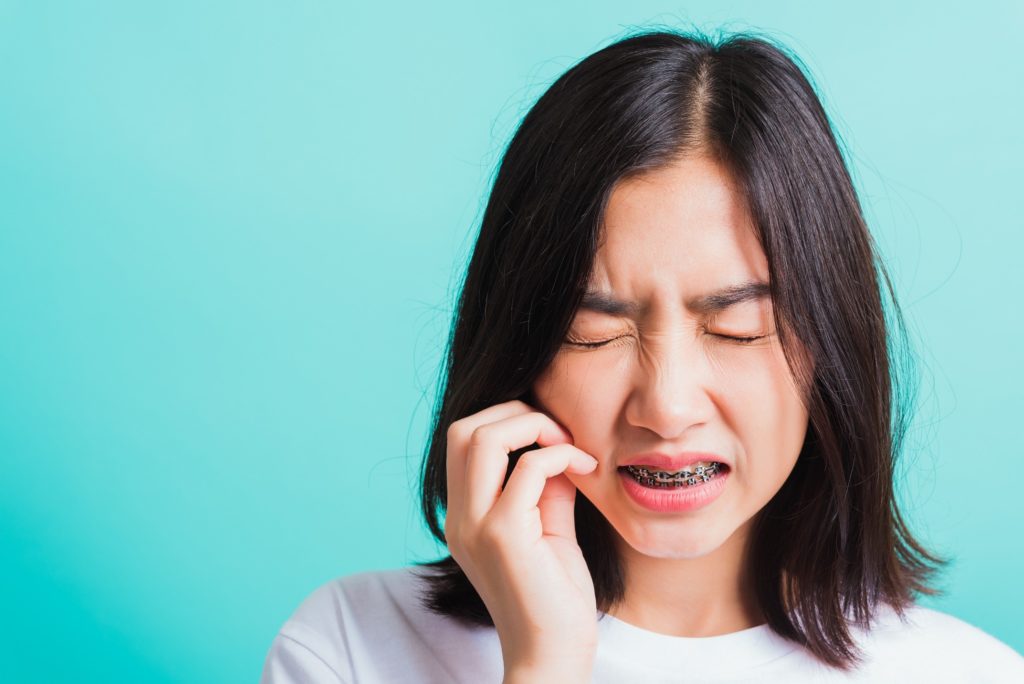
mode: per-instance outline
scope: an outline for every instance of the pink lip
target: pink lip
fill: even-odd
[[[632,500],[643,508],[660,513],[678,513],[694,511],[709,505],[721,495],[725,488],[729,475],[728,470],[722,472],[705,483],[698,483],[691,488],[669,489],[656,489],[643,486],[633,479],[626,471],[622,470],[618,474],[623,487]]]
[[[723,463],[731,469],[731,465],[722,456],[708,452],[683,452],[675,454],[668,454],[660,452],[649,452],[632,456],[622,462],[619,466],[636,465],[649,465],[661,470],[672,471],[678,471],[694,463],[702,461]]]

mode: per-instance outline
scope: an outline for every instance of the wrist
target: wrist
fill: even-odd
[[[506,669],[501,684],[588,684],[591,680],[591,672],[589,668],[583,668],[572,670],[546,668],[515,668]]]
[[[595,632],[593,639],[556,642],[549,638],[535,638],[531,643],[515,642],[509,639],[500,639],[504,671],[503,684],[587,684],[591,681],[594,662],[598,644]]]
[[[593,658],[582,661],[540,661],[506,664],[503,680],[503,684],[587,684],[591,681]]]

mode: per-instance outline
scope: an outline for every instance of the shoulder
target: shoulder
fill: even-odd
[[[368,609],[379,615],[399,608],[399,604],[415,593],[413,585],[415,580],[411,567],[363,572],[335,578],[317,587],[298,605],[288,622],[309,625],[321,631],[359,617]]]
[[[912,679],[924,677],[937,681],[1024,682],[1024,658],[1011,647],[990,634],[962,619],[947,613],[915,604],[906,609],[901,617],[890,607],[882,608],[870,630],[856,629],[866,658],[865,667],[886,681],[894,675]]]
[[[460,648],[465,661],[453,667],[485,667],[498,654],[500,668],[500,650],[493,630],[465,626],[448,617],[430,612],[423,605],[428,569],[416,566],[362,572],[333,579],[319,586],[306,597],[280,629],[265,665],[264,682],[319,681],[341,682],[401,680],[405,676],[415,678],[441,671],[449,681],[449,660],[457,660]],[[275,650],[288,652],[280,654],[287,658],[300,659],[310,667],[324,669],[324,680],[308,676],[275,679],[265,673],[274,667]],[[276,657],[278,668],[282,658]]]
[[[987,655],[1000,654],[1021,657],[1017,652],[1000,640],[976,626],[954,615],[916,604],[911,606],[900,617],[892,608],[886,607],[879,614],[879,619],[870,632],[874,638],[884,638],[889,641],[901,641],[906,645],[917,644],[926,645],[957,644],[960,648],[967,647],[974,648]]]

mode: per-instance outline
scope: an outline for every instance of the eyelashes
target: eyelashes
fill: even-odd
[[[619,338],[613,338],[608,340],[596,342],[583,342],[577,341],[567,338],[565,341],[566,344],[576,347],[587,348],[595,348],[603,346]]]
[[[768,335],[752,336],[732,336],[713,333],[706,333],[713,337],[733,342],[742,345],[748,345],[768,337]],[[575,347],[591,349],[602,347],[621,338],[621,336],[605,340],[592,342],[588,341],[580,341],[566,338],[565,343]]]
[[[742,344],[750,344],[759,340],[764,339],[768,336],[766,335],[744,337],[721,335],[712,333],[708,333],[716,337],[733,341]]]

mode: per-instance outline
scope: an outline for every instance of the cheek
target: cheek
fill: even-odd
[[[733,422],[741,432],[740,437],[746,453],[748,470],[759,474],[767,484],[781,485],[794,465],[804,441],[808,419],[808,415],[795,381],[791,375],[782,352],[778,348],[756,368],[751,368],[745,379],[744,402],[732,402],[738,412]]]
[[[612,444],[611,435],[622,406],[624,388],[622,364],[609,363],[597,354],[579,354],[565,353],[559,355],[534,384],[533,393],[539,408],[569,430],[577,447],[601,459],[601,448]]]

